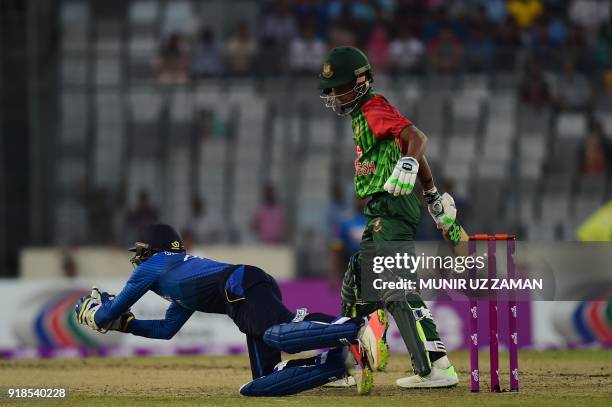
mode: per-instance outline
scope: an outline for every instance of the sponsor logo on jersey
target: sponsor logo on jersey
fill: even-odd
[[[355,163],[355,172],[356,176],[366,176],[364,175],[374,174],[376,170],[376,165],[375,161],[373,161],[359,162],[358,159]]]

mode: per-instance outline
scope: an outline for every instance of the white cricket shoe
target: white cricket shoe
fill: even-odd
[[[323,385],[323,387],[334,388],[344,388],[356,386],[356,382],[354,377],[352,376],[346,376],[343,378]]]
[[[424,377],[417,375],[410,376],[398,379],[395,384],[402,388],[438,388],[453,387],[458,384],[458,377],[453,366],[452,365],[444,369],[434,366],[433,366],[430,374]]]

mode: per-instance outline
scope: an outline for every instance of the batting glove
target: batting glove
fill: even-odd
[[[386,182],[384,186],[384,190],[395,196],[410,194],[414,188],[419,166],[418,161],[411,157],[402,157],[397,163],[390,178]]]
[[[436,224],[437,228],[446,232],[448,231],[455,222],[457,212],[454,200],[450,194],[446,193],[440,195],[435,187],[430,190],[425,192],[424,193],[424,199],[427,205],[430,214]]]

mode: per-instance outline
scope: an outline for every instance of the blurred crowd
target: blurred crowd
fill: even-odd
[[[439,0],[276,0],[261,2],[261,11],[256,24],[239,21],[225,33],[217,33],[208,26],[205,15],[201,19],[199,31],[191,35],[177,32],[170,33],[163,39],[154,67],[158,80],[165,83],[184,83],[193,78],[227,75],[246,75],[288,72],[309,74],[316,73],[325,50],[338,45],[355,45],[366,51],[376,72],[419,74],[428,71],[448,73],[465,72],[513,71],[522,63],[521,58],[528,54],[530,72],[540,69],[591,76],[602,73],[612,88],[612,26],[610,22],[611,3],[607,0],[469,0],[446,2]]]

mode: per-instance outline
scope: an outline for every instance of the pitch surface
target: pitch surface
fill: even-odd
[[[409,360],[405,354],[392,354],[387,372],[376,374],[374,392],[368,397],[358,397],[353,389],[316,389],[294,397],[252,399],[239,396],[238,387],[250,379],[247,356],[173,357],[156,357],[136,358],[0,361],[0,386],[37,387],[69,386],[69,400],[30,400],[10,401],[0,398],[0,405],[21,406],[37,405],[86,406],[197,406],[326,406],[420,406],[447,407],[457,405],[465,406],[548,405],[553,406],[612,405],[612,350],[582,350],[576,351],[520,352],[521,380],[520,393],[491,394],[486,391],[488,384],[488,354],[481,353],[482,391],[478,394],[469,393],[468,354],[460,352],[450,354],[460,376],[460,386],[450,389],[409,391],[395,387],[394,380],[408,373]],[[507,355],[503,352],[500,356],[501,379],[503,387],[508,385]]]

